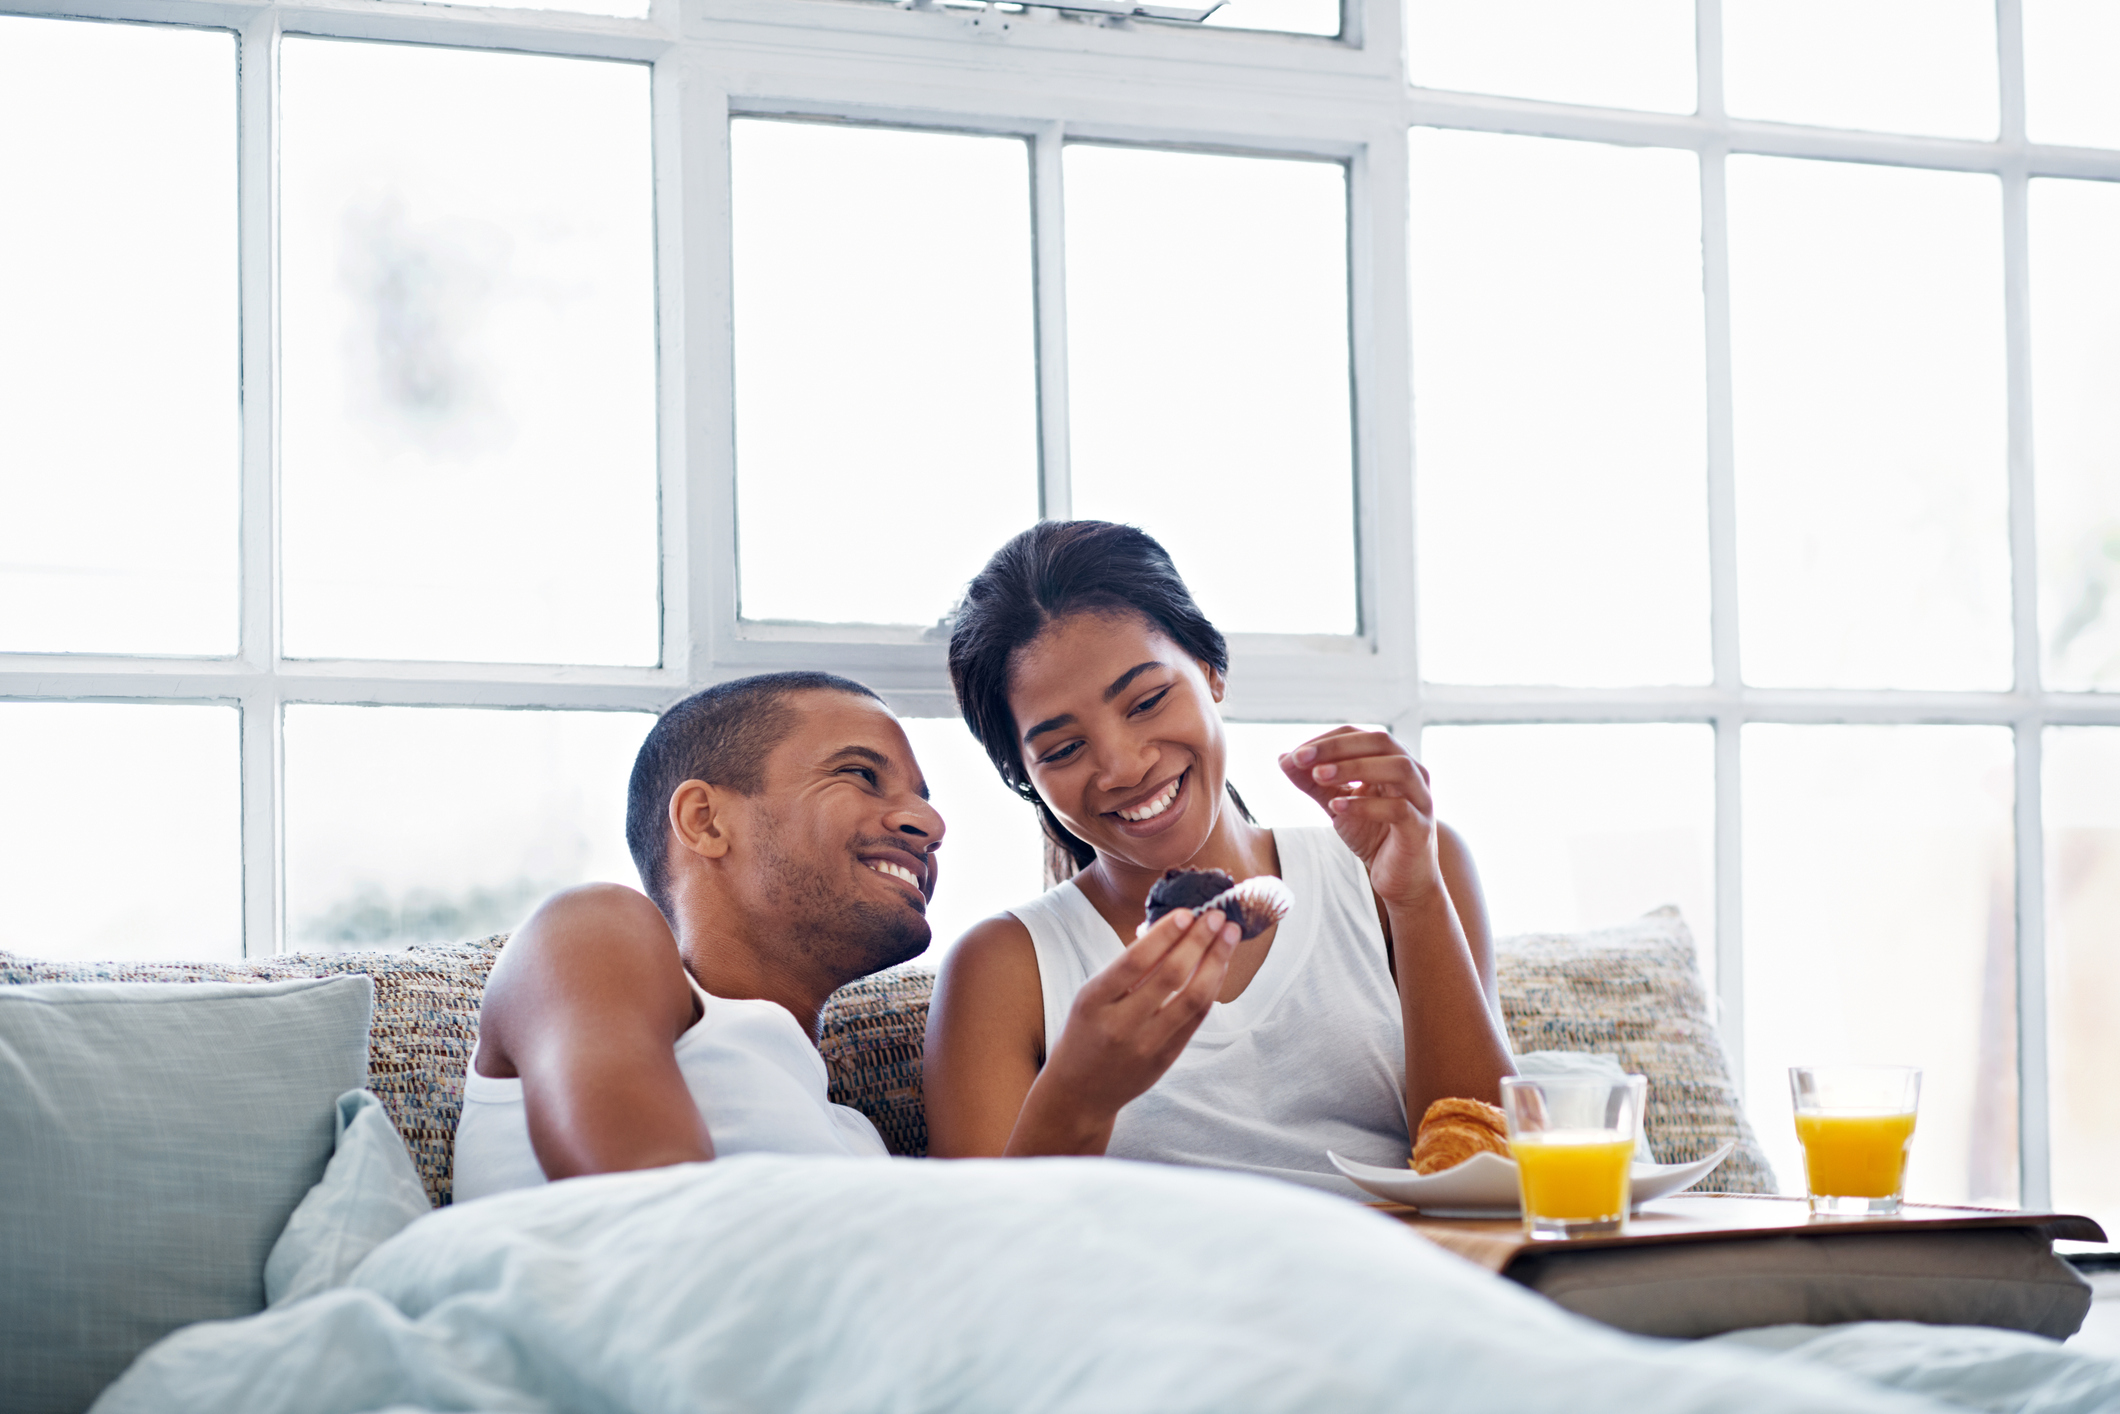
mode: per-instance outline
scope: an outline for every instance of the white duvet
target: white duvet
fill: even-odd
[[[369,1255],[346,1283],[246,1319],[189,1326],[149,1349],[95,1406],[95,1414],[351,1414],[375,1410],[658,1411],[1247,1411],[1404,1410],[1648,1414],[2012,1409],[2054,1414],[2120,1408],[2120,1368],[2032,1337],[1898,1326],[1770,1333],[1753,1341],[1781,1350],[1646,1341],[1590,1324],[1428,1245],[1392,1221],[1344,1200],[1256,1178],[1099,1160],[933,1162],[748,1156],[645,1173],[569,1181],[451,1208],[421,1219]]]

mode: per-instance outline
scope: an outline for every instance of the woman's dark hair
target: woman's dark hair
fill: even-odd
[[[1069,832],[1048,808],[1029,779],[1007,694],[1012,659],[1055,621],[1083,612],[1138,614],[1185,651],[1222,674],[1228,671],[1226,640],[1200,610],[1161,544],[1137,527],[1094,520],[1042,521],[1005,543],[969,585],[956,610],[947,658],[960,712],[1008,787],[1037,808],[1046,835],[1082,869],[1095,858],[1095,849]],[[1245,819],[1252,818],[1232,785],[1228,791]]]

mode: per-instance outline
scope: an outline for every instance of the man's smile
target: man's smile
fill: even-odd
[[[932,893],[932,861],[894,849],[887,852],[871,851],[859,855],[860,862],[868,869],[903,886],[910,891],[923,910]]]

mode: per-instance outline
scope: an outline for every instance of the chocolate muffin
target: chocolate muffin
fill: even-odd
[[[1222,910],[1229,921],[1238,924],[1243,939],[1254,938],[1286,915],[1294,900],[1282,881],[1270,875],[1259,875],[1238,884],[1227,872],[1217,869],[1171,869],[1150,889],[1143,931],[1173,909],[1182,907],[1198,912],[1213,908]]]

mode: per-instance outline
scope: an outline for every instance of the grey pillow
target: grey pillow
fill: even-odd
[[[1536,1249],[1512,1261],[1505,1274],[1574,1312],[1636,1334],[1681,1338],[1702,1337],[1753,1327],[1883,1321],[2009,1328],[2064,1340],[2081,1326],[2092,1302],[2091,1286],[2052,1250],[2051,1238],[2039,1230],[2012,1229],[1813,1235],[1573,1251]]]
[[[72,1414],[87,1407],[142,1349],[179,1325],[252,1313],[263,1308],[265,1259],[297,1204],[322,1175],[333,1151],[336,1098],[365,1080],[372,985],[364,976],[255,985],[58,984],[0,987],[0,1258],[0,1362],[10,1414]]]

